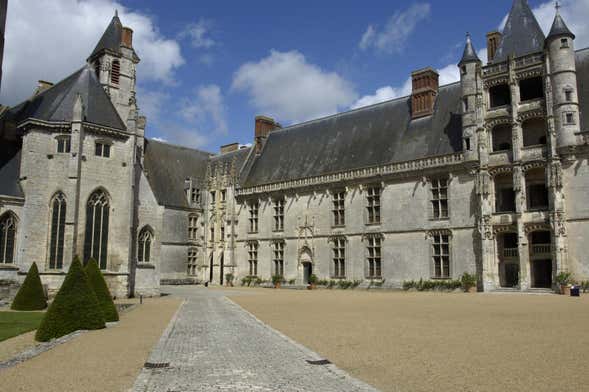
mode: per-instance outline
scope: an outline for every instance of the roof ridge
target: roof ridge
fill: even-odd
[[[207,154],[214,156],[216,154],[207,151],[196,148],[185,146],[180,145],[172,143],[165,141],[157,140],[154,138],[145,138],[149,143],[153,142],[157,144],[162,144],[171,147],[199,152]]]

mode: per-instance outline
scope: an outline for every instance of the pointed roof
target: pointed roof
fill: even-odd
[[[125,123],[121,119],[111,101],[97,79],[92,66],[88,64],[50,88],[30,98],[26,101],[10,109],[7,116],[17,124],[31,118],[51,122],[70,122],[73,118],[74,105],[77,95],[81,96],[84,106],[84,121],[95,124],[122,130],[126,129]]]
[[[570,31],[560,14],[559,9],[560,7],[557,2],[556,10],[556,14],[550,31],[548,35],[547,39],[553,38],[559,36],[568,36],[574,39],[575,35]]]
[[[459,64],[460,65],[471,62],[479,62],[480,60],[472,44],[471,37],[472,36],[468,33],[467,32],[466,39],[466,43],[463,54],[462,58]]]
[[[545,36],[538,22],[528,4],[526,0],[514,0],[512,8],[506,22],[502,35],[501,41],[492,62],[499,62],[507,60],[508,56],[511,55],[518,57],[537,52],[543,51]]]
[[[122,36],[122,32],[123,26],[118,16],[118,12],[115,11],[115,14],[112,19],[92,53],[87,60],[89,60],[99,55],[104,51],[111,51],[115,53],[120,53],[120,45]]]

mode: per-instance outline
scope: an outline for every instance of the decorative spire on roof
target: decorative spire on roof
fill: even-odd
[[[480,59],[479,59],[475,50],[473,46],[470,33],[467,32],[466,37],[466,43],[463,54],[462,58],[459,64],[460,65],[471,62],[480,62]]]
[[[568,36],[574,39],[575,35],[570,31],[560,14],[560,10],[561,6],[558,1],[555,4],[556,11],[554,20],[550,31],[548,35],[547,39],[549,39],[560,36]]]
[[[123,27],[121,22],[118,16],[118,11],[115,9],[115,13],[112,19],[92,53],[88,59],[89,61],[103,53],[105,51],[111,51],[115,53],[120,53],[120,47]]]

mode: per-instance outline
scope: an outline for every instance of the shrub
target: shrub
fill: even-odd
[[[315,274],[311,274],[311,276],[309,278],[309,283],[312,284],[317,284],[319,282],[318,278]],[[324,285],[327,285],[327,281],[326,282],[325,280]]]
[[[476,286],[476,277],[473,275],[466,272],[463,274],[460,279],[463,291],[467,291],[471,288]]]
[[[241,279],[241,286],[245,286],[246,285],[249,287],[251,285],[253,278],[254,277],[248,276],[247,276]]]
[[[568,285],[572,280],[572,274],[569,272],[561,272],[556,276],[556,280],[559,285]]]
[[[22,311],[32,311],[45,309],[47,306],[46,298],[40,278],[37,266],[35,262],[33,262],[22,285],[12,303],[11,309]]]
[[[402,285],[404,290],[408,290],[414,288],[420,291],[443,290],[454,290],[462,287],[462,282],[459,280],[425,280],[421,279],[418,281],[404,281]]]
[[[589,281],[582,281],[581,283],[581,287],[583,291],[583,293],[586,293],[589,289]]]
[[[231,273],[226,273],[225,276],[226,284],[229,286],[233,286],[234,275]]]
[[[284,279],[282,275],[273,275],[272,278],[272,283],[275,285],[281,284],[284,280]]]
[[[294,285],[296,281],[296,279],[290,279],[288,282],[289,285]]]
[[[96,261],[91,258],[86,265],[84,269],[90,285],[94,291],[97,299],[101,308],[106,322],[113,322],[119,320],[119,316],[108,287],[100,270]]]
[[[78,330],[90,330],[105,328],[105,320],[97,298],[89,282],[86,274],[83,269],[78,257],[75,257],[60,289],[45,315],[37,332],[35,338],[39,341],[46,341],[63,336]]]

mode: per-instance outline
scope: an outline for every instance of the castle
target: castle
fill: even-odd
[[[488,64],[482,64],[468,36],[459,68],[461,82],[439,86],[437,72],[429,67],[412,73],[412,95],[284,128],[270,117],[257,116],[252,146],[243,148],[238,143],[222,146],[219,155],[145,139],[146,119],[140,115],[135,94],[137,55],[133,48],[133,32],[115,16],[83,67],[55,85],[43,81],[29,99],[15,107],[3,109],[0,120],[0,281],[21,281],[33,261],[39,266],[43,283],[57,290],[74,255],[96,259],[115,295],[157,295],[160,283],[224,283],[227,275],[268,279],[277,274],[301,286],[311,278],[362,281],[361,286],[400,287],[406,279],[454,279],[467,272],[477,275],[479,290],[529,290],[554,288],[557,273],[568,270],[579,279],[589,279],[589,203],[589,132],[585,129],[589,107],[589,49],[574,50],[575,37],[557,11],[550,33],[546,37],[525,0],[515,0],[503,31],[487,34]]]

